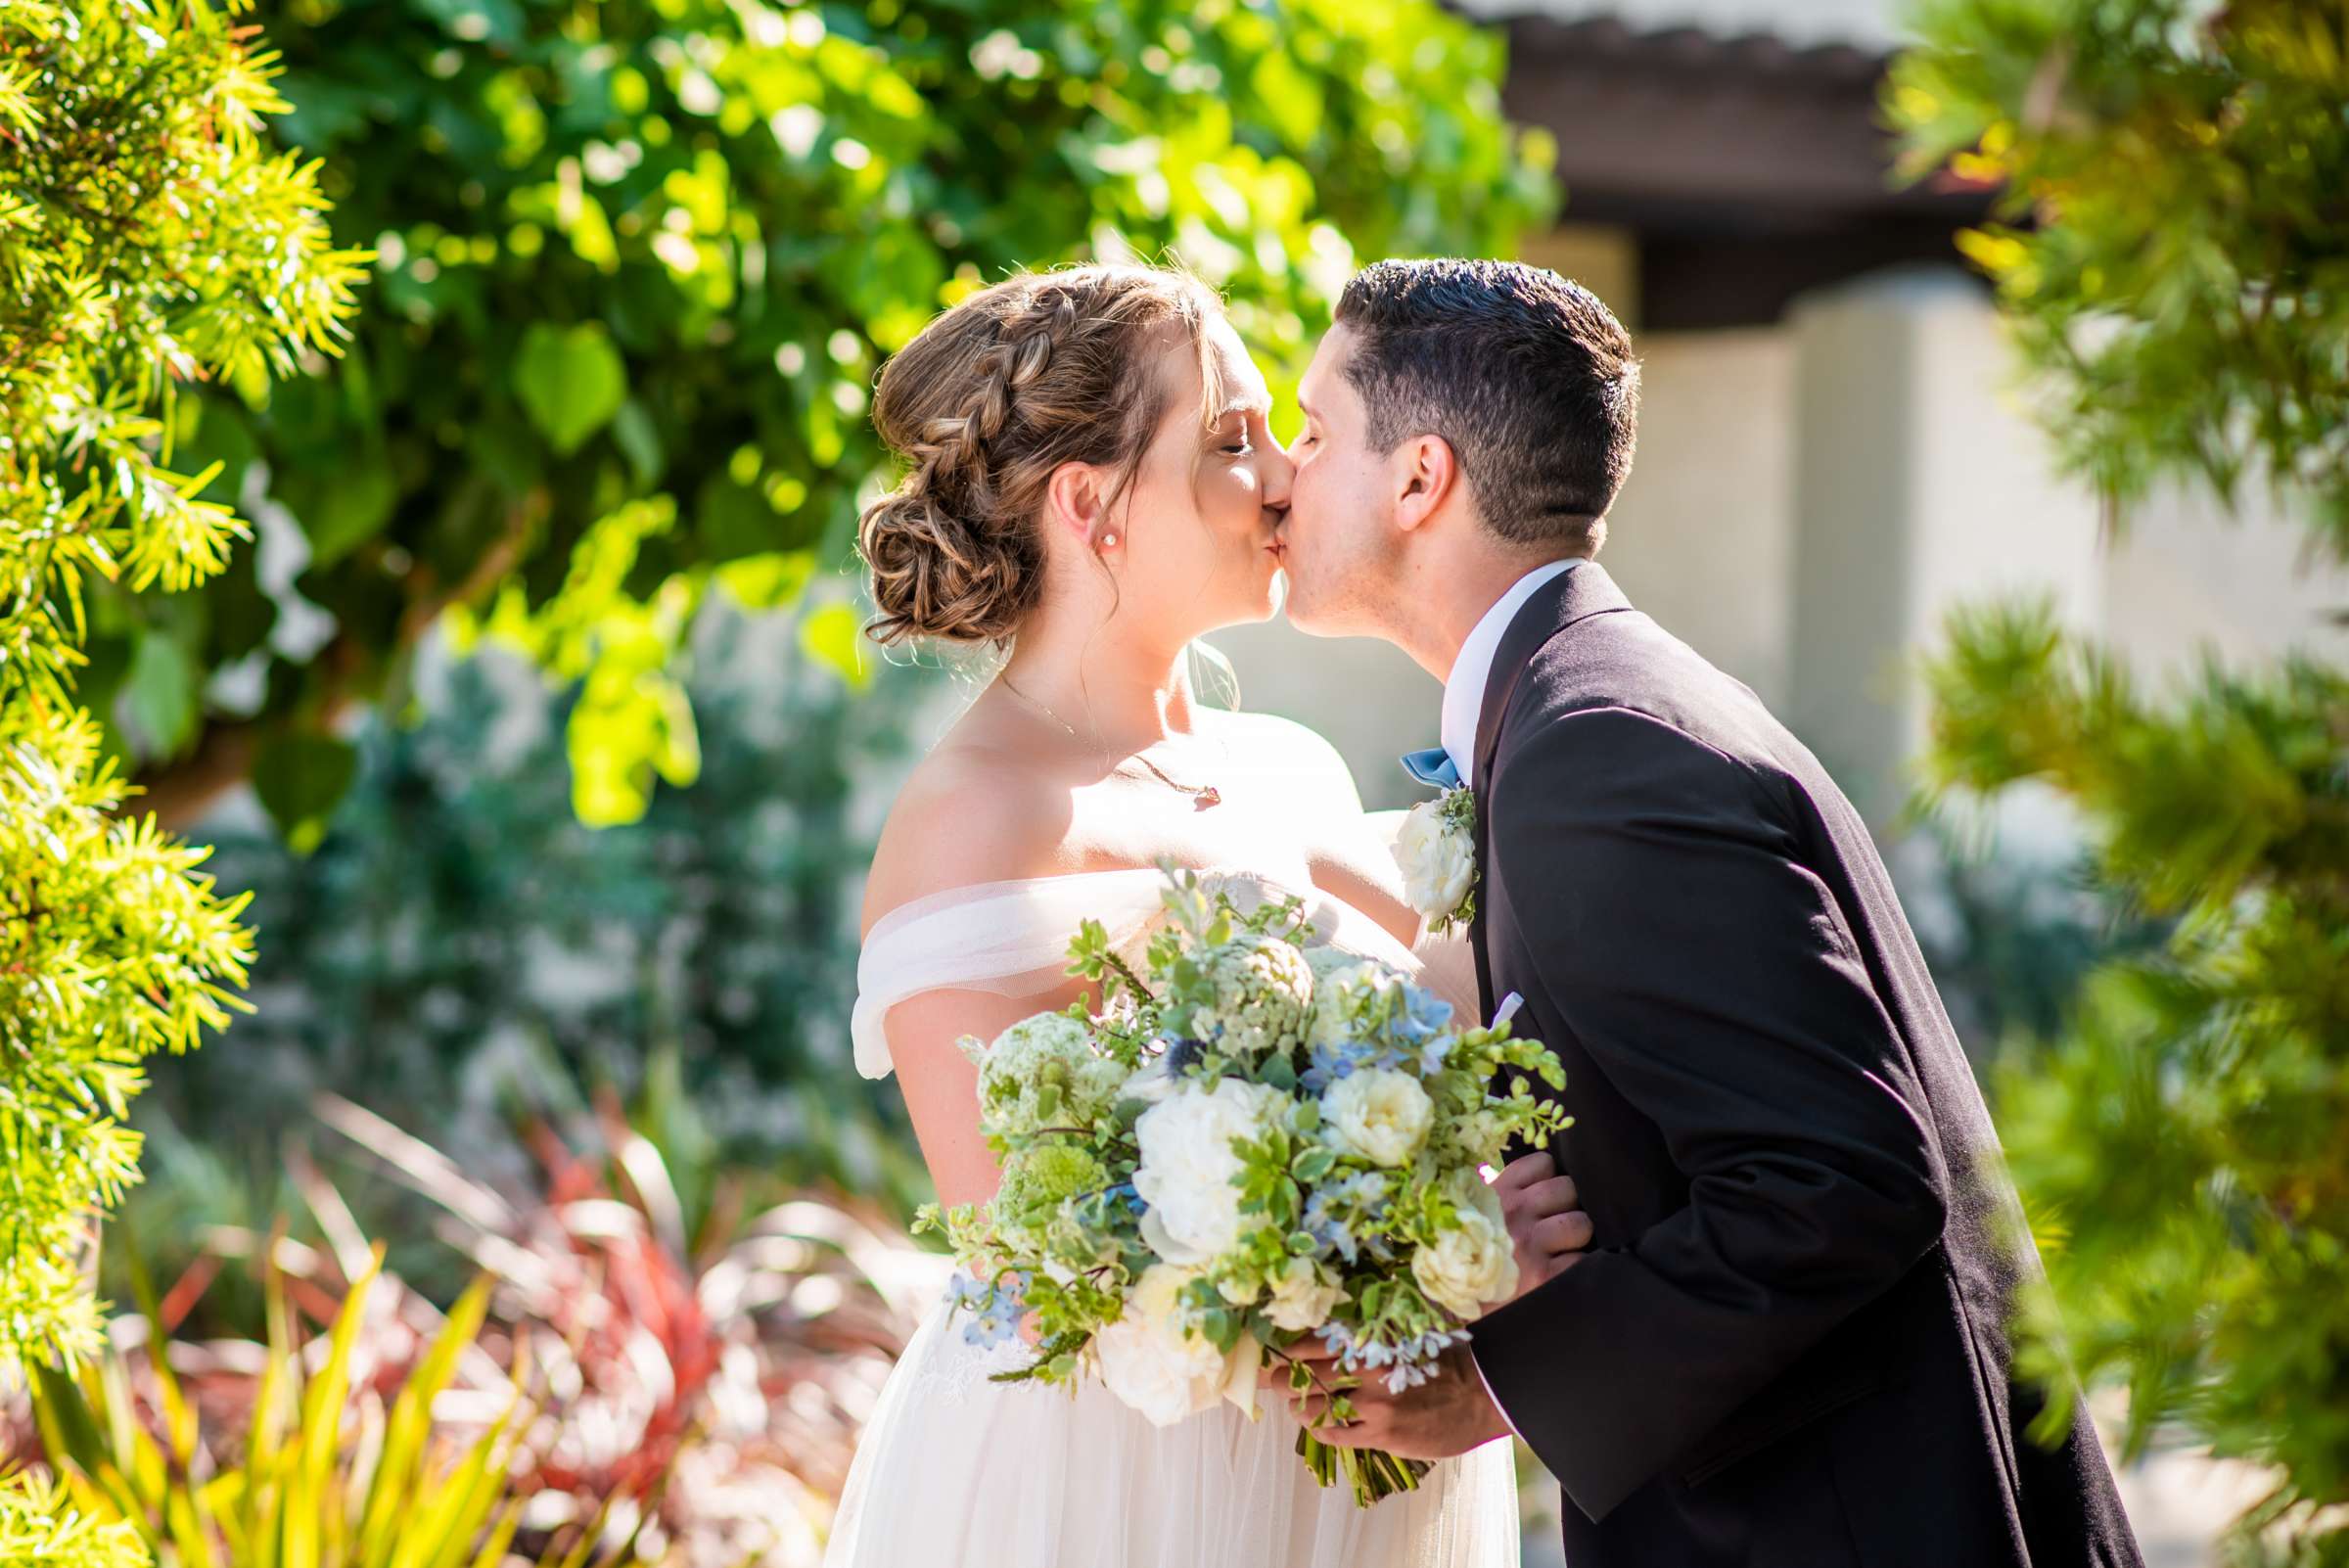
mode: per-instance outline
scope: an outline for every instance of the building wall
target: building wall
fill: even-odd
[[[1793,337],[1780,328],[1658,336],[1640,342],[1642,410],[1635,465],[1613,511],[1601,559],[1635,604],[1777,709],[1789,699],[1795,557],[1794,489],[1796,354]]]

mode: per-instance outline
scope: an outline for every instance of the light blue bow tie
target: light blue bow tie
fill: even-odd
[[[1402,766],[1413,779],[1426,786],[1446,790],[1459,787],[1461,782],[1457,767],[1446,750],[1440,746],[1405,754],[1401,760]]]

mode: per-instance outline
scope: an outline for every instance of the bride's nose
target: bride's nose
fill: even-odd
[[[1285,510],[1289,504],[1291,487],[1296,470],[1294,462],[1276,440],[1268,439],[1261,449],[1262,461],[1259,466],[1262,504],[1267,509]]]

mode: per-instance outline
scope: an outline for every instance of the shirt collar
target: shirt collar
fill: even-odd
[[[1522,576],[1489,608],[1465,638],[1445,686],[1441,714],[1440,740],[1465,786],[1472,785],[1475,743],[1492,663],[1503,635],[1519,609],[1538,589],[1580,563],[1579,557],[1547,562]]]

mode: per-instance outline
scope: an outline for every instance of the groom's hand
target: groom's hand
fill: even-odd
[[[1287,1354],[1309,1364],[1316,1377],[1313,1391],[1302,1393],[1291,1390],[1285,1364],[1267,1368],[1264,1382],[1287,1397],[1300,1423],[1332,1447],[1373,1449],[1411,1458],[1440,1459],[1457,1455],[1511,1433],[1505,1418],[1494,1403],[1463,1345],[1443,1353],[1434,1376],[1417,1387],[1390,1395],[1379,1372],[1344,1394],[1353,1406],[1354,1418],[1343,1426],[1335,1423],[1329,1411],[1339,1375],[1327,1351],[1308,1340]]]
[[[1552,1153],[1540,1149],[1513,1160],[1493,1181],[1493,1189],[1500,1201],[1519,1270],[1519,1286],[1510,1301],[1523,1296],[1579,1262],[1594,1237],[1591,1219],[1578,1208],[1578,1192],[1572,1176],[1558,1173]]]

